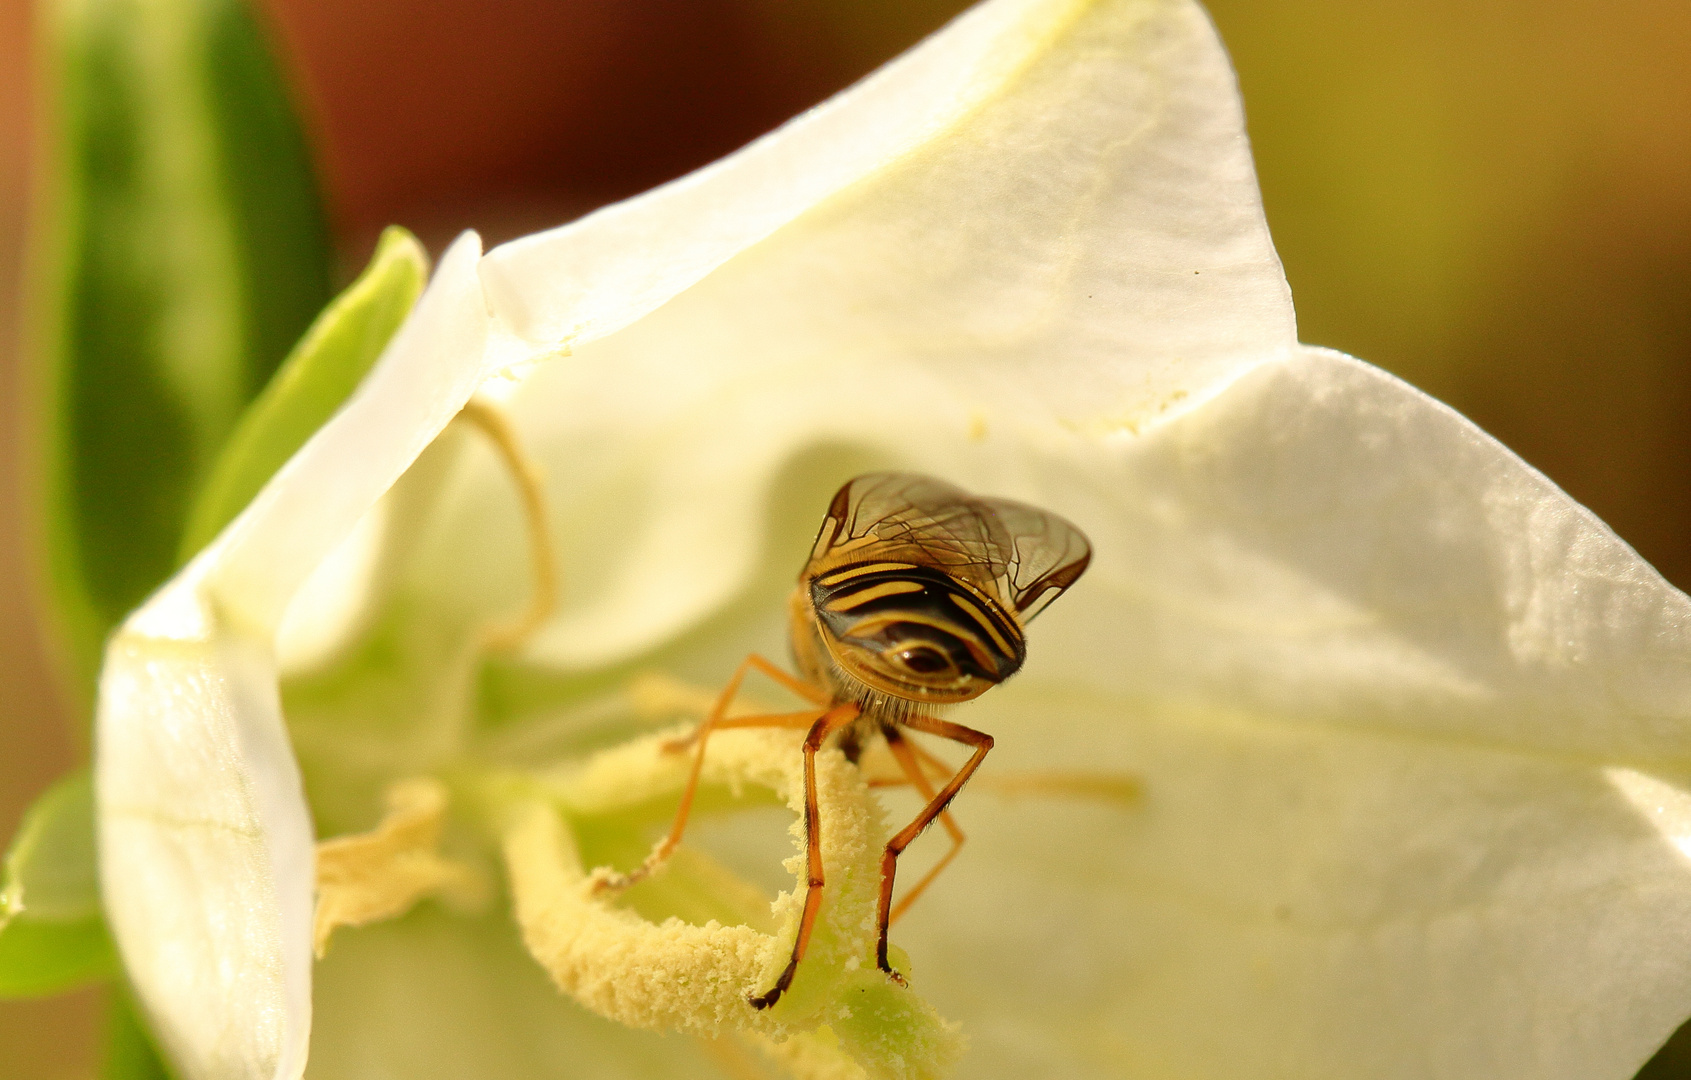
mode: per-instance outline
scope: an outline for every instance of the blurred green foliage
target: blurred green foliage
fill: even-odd
[[[331,294],[331,244],[312,162],[285,82],[246,0],[54,0],[40,7],[45,131],[33,267],[33,361],[38,364],[46,599],[68,663],[68,684],[87,712],[105,634],[178,566],[192,507],[199,527],[214,533],[356,385],[421,289],[427,262],[413,239],[397,234],[384,247],[383,276],[327,317],[256,411],[248,408]],[[52,787],[31,809],[7,856],[0,914],[0,997],[52,993],[118,973],[99,905],[90,780],[85,770]],[[169,1074],[121,986],[112,989],[104,1075],[111,1080],[163,1078]],[[249,410],[235,450],[224,447]]]
[[[0,998],[53,994],[111,977],[116,971],[115,956],[101,915],[94,842],[92,791],[88,770],[81,770],[57,782],[32,805],[7,853],[0,882]]]
[[[396,227],[384,234],[369,268],[321,314],[229,436],[193,508],[185,536],[185,559],[231,520],[273,474],[343,402],[373,364],[420,294],[427,277],[427,256],[410,233]],[[96,859],[93,795],[89,772],[85,768],[61,780],[35,802],[8,850],[0,883],[0,998],[49,995],[122,974],[102,915]],[[111,1001],[105,1080],[145,1080],[168,1075],[127,995],[118,987]]]
[[[340,406],[372,366],[419,296],[428,276],[428,257],[416,239],[403,228],[391,227],[382,235],[366,271],[323,311],[231,433],[193,507],[182,536],[180,558],[184,562],[203,547],[246,506],[268,480]]]
[[[44,523],[50,600],[73,672],[73,689],[89,701],[105,633],[173,571],[190,502],[238,417],[331,294],[330,244],[314,174],[286,88],[244,0],[57,0],[42,9],[49,117],[45,159],[47,201],[38,220],[34,343],[48,396]]]
[[[131,996],[124,988],[113,989],[107,1014],[105,1052],[100,1071],[100,1080],[172,1080],[172,1075],[137,1013],[137,1008]]]

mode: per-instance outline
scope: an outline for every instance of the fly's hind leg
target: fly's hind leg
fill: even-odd
[[[937,798],[936,790],[925,770],[936,764],[943,767],[944,763],[903,738],[896,728],[888,728],[884,734],[890,751],[898,762],[909,783],[930,803]],[[967,838],[948,810],[941,810],[937,817],[952,842],[951,848],[891,910],[886,925],[894,924],[957,855]],[[883,871],[882,889],[890,898],[892,878]],[[948,767],[942,775],[950,774]]]
[[[970,757],[929,801],[922,811],[902,830],[889,841],[882,856],[882,876],[877,915],[878,919],[877,963],[880,969],[901,984],[906,980],[892,969],[888,959],[888,927],[894,915],[891,904],[898,857],[935,819],[946,814],[947,807],[982,762],[995,743],[991,736],[961,725],[931,717],[915,716],[904,721],[904,726],[968,745],[973,751]],[[889,738],[889,745],[917,786],[925,795],[930,789],[914,754],[904,740]],[[948,819],[947,826],[954,841],[952,852],[922,880],[900,907],[900,915],[953,856],[963,836]]]
[[[666,750],[680,751],[696,743],[693,761],[671,829],[641,864],[625,875],[601,867],[593,873],[593,892],[620,891],[645,878],[662,866],[680,843],[688,821],[700,779],[709,737],[715,731],[730,728],[778,728],[809,729],[824,715],[824,700],[820,691],[792,677],[758,654],[750,654],[737,668],[706,718],[692,734],[665,746]],[[726,713],[732,704],[747,673],[754,669],[759,670],[800,695],[816,702],[820,707],[799,712],[727,718]]]

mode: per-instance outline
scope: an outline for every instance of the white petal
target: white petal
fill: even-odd
[[[1148,2],[1085,4],[999,0],[961,21],[909,60],[718,168],[478,263],[473,236],[453,245],[412,317],[357,393],[194,564],[135,615],[112,645],[99,708],[98,765],[104,889],[114,928],[144,1004],[186,1079],[297,1076],[309,1022],[309,823],[276,706],[273,639],[298,589],[490,374],[559,346],[582,347],[660,307],[663,321],[566,370],[592,371],[630,356],[663,360],[646,425],[674,422],[678,347],[698,339],[697,368],[717,393],[752,379],[779,406],[795,392],[815,410],[839,382],[871,408],[868,430],[884,435],[920,415],[881,409],[856,364],[930,356],[929,399],[980,384],[980,409],[1021,409],[1030,383],[1044,394],[1035,418],[1046,439],[1065,421],[1098,419],[1097,402],[1072,393],[1075,373],[1098,370],[1112,385],[1104,422],[1133,424],[1195,399],[1292,339],[1290,308],[1258,207],[1231,77],[1206,20],[1192,5]],[[703,498],[738,535],[716,575],[656,619],[677,626],[719,601],[751,567],[750,490],[733,484],[675,500],[669,521],[686,521]],[[792,423],[704,465],[755,478],[817,429],[794,411]],[[575,400],[524,392],[519,407],[545,414]],[[628,381],[600,420],[627,416]],[[622,600],[663,597],[658,577]],[[715,268],[684,304],[662,305]],[[997,268],[969,289],[977,264]],[[686,469],[662,482],[687,485]]]
[[[1117,771],[1142,778],[1144,805],[1127,811],[1061,800],[1004,802],[973,788],[957,806],[972,843],[898,936],[929,976],[922,989],[974,1034],[976,1074],[1405,1077],[1629,1077],[1691,1009],[1691,863],[1686,859],[1691,780],[1680,765],[1691,746],[1691,605],[1589,513],[1470,423],[1391,377],[1339,355],[1310,349],[1291,362],[1256,369],[1215,401],[1120,451],[1042,473],[1039,490],[1090,532],[1098,555],[1087,577],[1032,628],[1025,674],[955,718],[993,732],[1000,742],[986,772],[1060,768]]]
[[[570,337],[573,359],[536,371],[510,401],[550,472],[571,607],[532,652],[555,663],[582,667],[626,656],[717,608],[754,570],[759,491],[783,459],[805,444],[955,445],[984,430],[1024,445],[1066,444],[1078,433],[1124,435],[1201,402],[1239,372],[1291,348],[1295,333],[1286,285],[1263,222],[1230,68],[1205,16],[1195,5],[1157,1],[985,5],[839,99],[699,175],[573,225],[490,253],[490,297],[512,323],[537,340]],[[611,299],[644,296],[636,273],[605,254],[626,234],[686,235],[713,230],[751,240],[772,233],[651,314],[603,341],[590,339],[631,316]],[[501,484],[488,472],[465,482],[464,550],[499,550]],[[790,169],[788,154],[817,159],[798,186],[766,189],[765,169]],[[671,285],[702,273],[703,263],[639,269]],[[613,549],[570,535],[585,522],[620,539]],[[483,565],[520,566],[520,552],[507,550]],[[1001,442],[973,452],[980,460],[1005,457]],[[487,591],[486,580],[460,577],[466,592]]]
[[[108,648],[97,718],[96,769],[102,888],[109,919],[144,1009],[185,1080],[292,1080],[303,1069],[310,1022],[310,936],[313,832],[278,702],[273,638],[292,593],[451,418],[486,374],[488,322],[476,273],[477,241],[468,235],[449,251],[417,311],[353,399],[301,450],[220,538],[127,622]]]
[[[158,597],[114,644],[100,709],[102,868],[112,920],[150,1012],[190,1079],[295,1075],[304,1038],[305,821],[276,711],[267,644],[294,591],[489,372],[533,350],[568,345],[576,357],[532,373],[510,401],[550,467],[571,605],[534,653],[575,668],[629,658],[746,599],[773,598],[767,616],[719,620],[694,658],[778,639],[780,599],[830,487],[864,464],[903,464],[1063,511],[1092,533],[1099,556],[1089,577],[1035,626],[1028,671],[959,717],[1001,737],[988,769],[1057,765],[1133,773],[1147,794],[1136,811],[1061,802],[999,806],[977,789],[960,806],[974,841],[900,931],[924,990],[976,1035],[971,1074],[1265,1076],[1626,1077],[1690,1009],[1687,780],[1662,763],[1685,760],[1691,708],[1687,602],[1587,513],[1466,422],[1391,379],[1339,357],[1294,349],[1290,310],[1257,203],[1230,73],[1201,12],[1181,2],[1011,3],[1000,0],[841,99],[697,177],[490,256],[478,280],[471,252],[447,257],[431,302],[362,391],[179,583]],[[470,472],[458,508],[461,539],[483,568],[520,573],[520,530],[499,524],[500,478]]]
[[[796,506],[767,514],[760,501],[768,473],[726,471],[753,420],[793,426],[792,448],[830,429],[802,409],[807,391],[850,403],[859,442],[886,458],[1054,508],[1082,524],[1097,547],[1090,573],[1031,628],[1029,665],[1014,681],[953,715],[999,738],[984,775],[1062,768],[1139,778],[1145,799],[1133,809],[1076,799],[1002,801],[982,782],[956,804],[971,843],[894,936],[913,956],[919,989],[972,1034],[969,1075],[1628,1078],[1691,1009],[1691,977],[1681,962],[1691,939],[1691,778],[1681,766],[1691,748],[1691,605],[1595,518],[1468,421],[1388,375],[1337,354],[1311,349],[1247,373],[1211,402],[1136,439],[1093,432],[1043,442],[900,425],[899,406],[825,380],[674,413],[681,433],[667,450],[604,439],[596,469],[625,481],[654,468],[694,476],[695,490],[664,492],[709,523],[709,497],[751,507],[744,527],[763,539],[746,609],[665,655],[678,670],[725,673],[735,653],[779,641],[782,595],[807,550],[805,533],[852,459],[823,453],[788,460],[778,490]],[[592,517],[615,492],[611,483],[561,512],[600,566],[630,559],[621,520]],[[676,513],[673,527],[710,557],[712,533]]]
[[[1567,754],[1638,760],[1681,758],[1691,749],[1691,604],[1588,511],[1459,415],[1377,370],[1335,353],[1308,350],[1294,363],[1259,368],[1206,410],[1089,475],[1083,502],[1069,504],[1101,550],[1086,591],[1050,622],[1065,627],[1108,618],[1121,629],[1108,638],[1080,633],[1059,648],[1064,676],[1112,693],[1172,696],[1335,725]]]
[[[133,985],[158,1037],[185,1080],[265,1080],[296,1077],[303,1066],[310,1011],[311,826],[277,701],[275,673],[266,646],[229,635],[206,641],[167,641],[120,633],[109,646],[102,678],[95,756],[101,884],[107,915]]]
[[[972,843],[897,933],[915,961],[921,989],[974,1035],[970,1074],[1265,1076],[1628,1077],[1691,1009],[1691,978],[1677,960],[1691,943],[1691,779],[1679,766],[1691,744],[1691,604],[1584,509],[1466,420],[1397,380],[1340,355],[1312,349],[1247,372],[1208,404],[1138,437],[1085,428],[1054,439],[1026,426],[973,443],[965,422],[918,424],[953,407],[919,364],[904,369],[898,399],[830,373],[741,387],[671,407],[671,439],[627,440],[589,420],[554,467],[590,479],[558,512],[600,589],[608,566],[682,582],[723,552],[717,528],[752,532],[748,602],[763,597],[764,613],[719,620],[667,661],[690,672],[727,671],[734,653],[779,641],[782,597],[828,494],[861,456],[815,450],[829,442],[1063,511],[1091,534],[1098,554],[1089,575],[1032,628],[1029,666],[1013,683],[955,714],[1000,738],[987,773],[1064,767],[1140,778],[1146,801],[1130,811],[1074,800],[998,802],[982,784],[957,806]],[[680,536],[667,569],[626,538],[651,520]],[[774,473],[793,508],[763,506]],[[618,496],[652,500],[643,515],[617,505]],[[816,415],[815,399],[837,406],[849,422]]]
[[[520,354],[500,340],[485,308],[478,273],[479,239],[468,232],[448,249],[418,305],[365,380],[338,413],[283,467],[205,556],[210,589],[216,593],[220,616],[264,635],[275,633],[295,592],[464,405],[481,381]]]
[[[1032,336],[1044,331],[1108,341],[1140,360],[1121,375],[1138,391],[1145,367],[1216,365],[1293,339],[1289,298],[1263,222],[1231,71],[1201,8],[1167,0],[1000,0],[982,5],[850,90],[708,169],[561,229],[505,245],[488,257],[489,300],[518,334],[540,345],[585,343],[627,325],[739,252],[786,225],[802,235],[755,294],[736,290],[734,309],[716,315],[754,340],[794,325],[811,337],[828,337],[826,329],[801,327],[817,315],[869,328],[868,337]],[[1171,380],[1178,386],[1203,377],[1183,370]],[[642,253],[662,250],[676,257],[654,262]],[[783,305],[754,310],[755,302],[779,297]]]

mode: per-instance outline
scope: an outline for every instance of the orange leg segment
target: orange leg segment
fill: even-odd
[[[697,791],[710,735],[715,731],[730,728],[811,728],[823,714],[826,699],[820,690],[795,678],[757,654],[751,654],[738,666],[707,717],[691,735],[665,748],[679,751],[695,741],[697,745],[688,778],[670,831],[655,847],[642,864],[626,874],[599,874],[594,881],[593,892],[620,891],[648,876],[663,865],[682,840]],[[736,697],[747,673],[752,670],[758,670],[800,696],[817,703],[820,708],[793,713],[727,718],[726,714]]]
[[[888,842],[882,857],[882,877],[878,908],[878,933],[877,960],[879,968],[902,984],[903,977],[891,969],[888,959],[888,927],[894,915],[891,906],[897,858],[935,819],[945,814],[947,807],[995,744],[991,736],[967,727],[932,717],[914,716],[903,722],[910,729],[940,736],[973,747],[972,754],[911,822]],[[889,745],[909,773],[913,766],[912,781],[927,794],[927,781],[907,743],[901,739],[889,739]],[[954,844],[952,851],[917,887],[900,907],[900,914],[955,853],[963,835],[948,821]]]
[[[823,896],[824,872],[821,848],[819,811],[815,775],[815,756],[825,741],[832,735],[855,721],[861,712],[854,702],[834,706],[815,721],[804,742],[805,819],[807,868],[807,891],[800,924],[789,961],[773,988],[764,994],[749,999],[754,1008],[763,1009],[773,1006],[789,987],[810,940]]]
[[[888,925],[894,924],[957,855],[966,838],[948,810],[942,810],[937,817],[952,841],[952,847],[891,910]],[[892,729],[886,733],[888,746],[913,786],[931,803],[937,796],[933,785],[924,771],[923,762],[918,760],[918,753],[930,761],[938,761]],[[884,880],[883,887],[890,883]]]

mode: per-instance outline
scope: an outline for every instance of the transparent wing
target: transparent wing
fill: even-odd
[[[944,481],[909,473],[873,473],[849,480],[834,497],[812,553],[812,570],[817,572],[849,562],[884,559],[934,567],[984,588],[1015,610],[1026,623],[1080,576],[1090,559],[1090,546],[1079,530],[1059,516],[1010,500],[977,498]]]
[[[869,559],[909,561],[955,573],[959,569],[983,571],[990,578],[999,576],[1014,555],[1011,539],[993,515],[983,515],[970,495],[949,483],[909,473],[874,473],[849,480],[834,497],[812,553],[818,568]]]
[[[1089,565],[1091,554],[1090,543],[1079,529],[1062,517],[1019,502],[999,499],[979,499],[977,504],[995,514],[1012,538],[1013,552],[1008,568],[1011,602],[1025,624],[1046,607],[1081,576]]]

